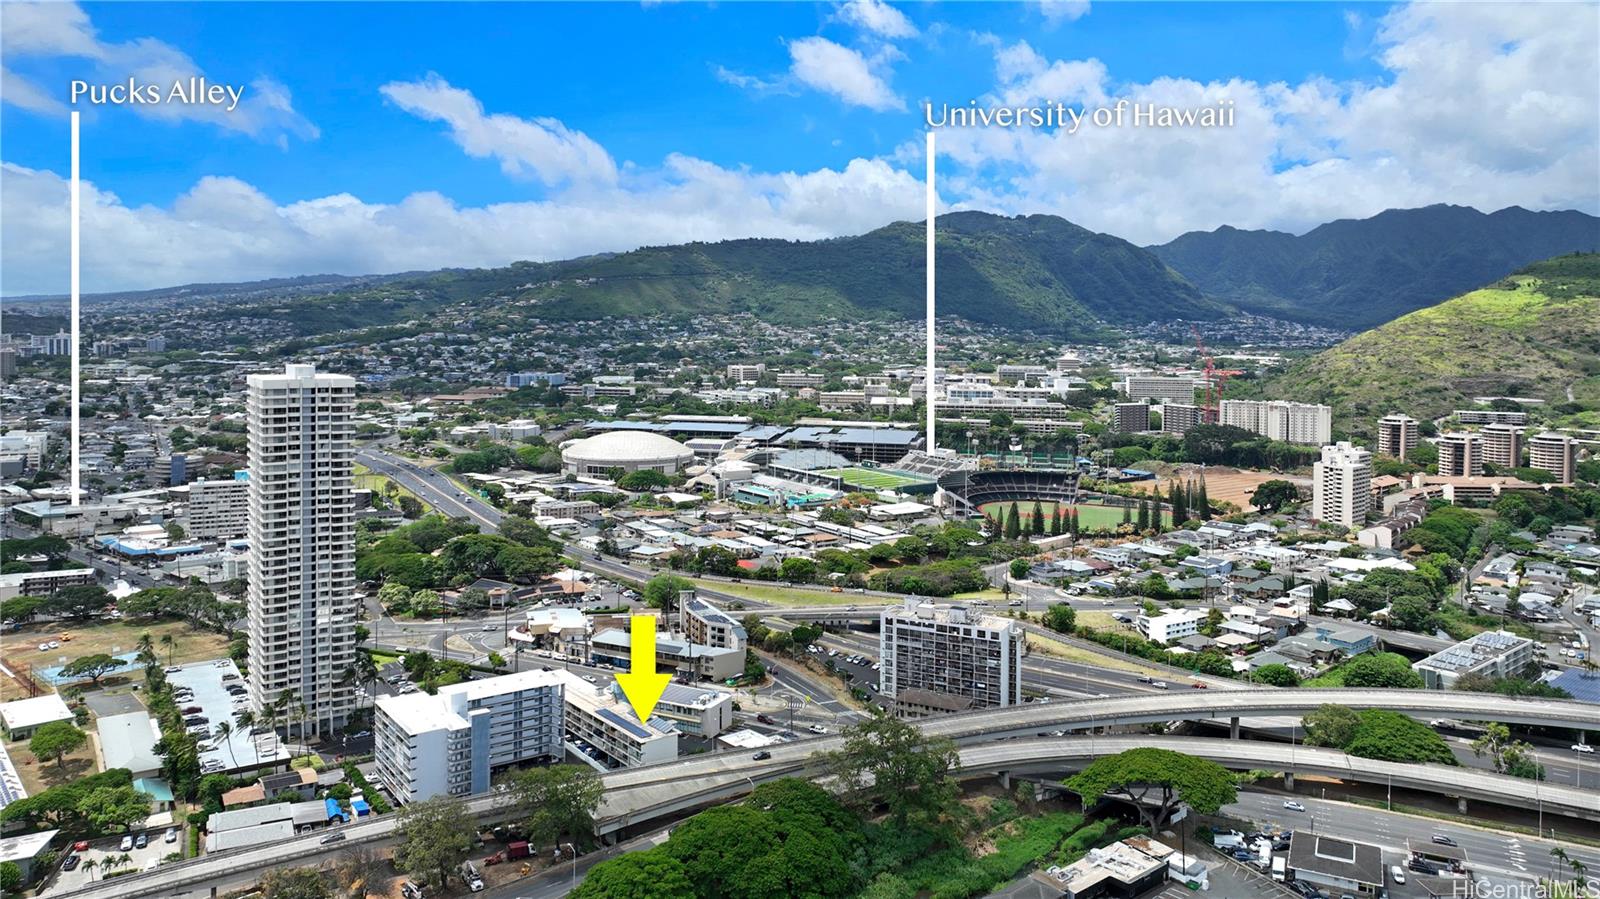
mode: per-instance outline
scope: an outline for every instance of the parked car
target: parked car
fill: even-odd
[[[827,734],[828,732],[827,728],[818,724],[813,724],[808,727],[809,731],[816,734]]]
[[[181,709],[181,713],[184,715],[197,715],[203,711],[202,707],[197,705],[191,705],[193,706],[188,706]]]
[[[764,713],[756,715],[756,719],[759,723],[768,724],[774,724],[773,719],[768,715]]]
[[[178,833],[176,827],[168,827],[165,832],[164,837],[164,842],[169,843],[173,843],[177,841]]]
[[[141,833],[137,835],[134,843],[135,847],[140,849],[148,847],[148,835],[145,833]]]
[[[119,844],[119,851],[125,852],[130,851],[134,848],[134,838],[130,835],[124,835]]]
[[[1392,865],[1390,871],[1391,879],[1396,885],[1406,883],[1406,876],[1403,868],[1399,865]]]
[[[1580,743],[1571,745],[1571,751],[1587,754],[1591,754],[1595,751],[1592,745],[1584,743]]]
[[[76,854],[71,854],[64,861],[62,867],[62,871],[73,871],[81,862],[81,857]]]

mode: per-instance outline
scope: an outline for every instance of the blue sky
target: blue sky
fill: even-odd
[[[1053,213],[1143,244],[1222,224],[1301,230],[1328,219],[1432,202],[1596,210],[1596,105],[1593,4],[1420,6],[1325,3],[885,3],[856,0],[847,3],[471,4],[6,4],[0,7],[6,83],[0,113],[6,294],[58,291],[67,163],[66,82],[181,72],[248,86],[239,115],[95,107],[84,111],[86,289],[115,289],[335,270],[353,273],[425,266],[488,265],[681,240],[758,236],[811,238],[850,233],[921,214],[921,102],[1161,102],[1181,106],[1236,101],[1241,123],[1225,132],[1116,132],[1070,138],[1052,132],[979,130],[941,133],[940,196],[943,207]],[[183,258],[181,246],[202,237],[209,252]]]

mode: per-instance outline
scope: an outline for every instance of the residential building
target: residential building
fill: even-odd
[[[379,781],[402,803],[444,795],[464,796],[488,792],[492,771],[510,765],[542,760],[559,760],[564,754],[564,694],[570,674],[543,670],[522,672],[441,687],[435,696],[423,692],[381,697],[374,705],[374,757]]]
[[[1244,429],[1271,439],[1293,444],[1308,445],[1324,445],[1331,441],[1331,406],[1280,401],[1224,400],[1220,404],[1220,423]]]
[[[1200,625],[1206,621],[1206,613],[1192,609],[1166,609],[1153,616],[1147,613],[1141,612],[1136,619],[1136,628],[1151,642],[1167,645],[1198,633]]]
[[[308,712],[297,724],[305,733],[323,733],[341,725],[355,705],[355,688],[343,678],[355,655],[355,631],[359,602],[354,588],[355,504],[352,481],[352,447],[355,380],[349,376],[318,373],[312,365],[288,364],[282,374],[254,374],[247,378],[248,500],[250,554],[248,587],[249,697],[257,716],[288,691]]]
[[[40,467],[44,455],[48,450],[49,435],[43,432],[10,431],[0,436],[0,455],[17,455],[22,457],[27,468],[36,469]]]
[[[1438,454],[1438,475],[1445,477],[1477,477],[1483,474],[1483,450],[1482,439],[1476,433],[1456,432],[1441,434],[1436,443]]]
[[[737,382],[751,382],[759,380],[766,372],[766,364],[759,363],[755,364],[731,364],[726,367],[726,375],[728,379]]]
[[[1181,435],[1204,422],[1204,413],[1200,406],[1187,403],[1169,403],[1163,405],[1161,414],[1162,418],[1161,432]]]
[[[746,648],[747,637],[744,627],[733,618],[705,600],[696,598],[692,590],[680,592],[680,624],[688,640],[692,643],[725,649],[742,650]]]
[[[698,680],[723,681],[740,677],[744,670],[745,650],[702,645],[686,639],[683,634],[659,634],[656,641],[656,651],[658,670],[671,670],[682,677]],[[591,656],[594,661],[611,664],[622,670],[629,670],[631,663],[631,634],[627,631],[611,628],[598,631],[591,639]]]
[[[1460,423],[1481,425],[1494,424],[1504,424],[1524,426],[1528,423],[1528,413],[1520,411],[1481,410],[1455,410],[1453,414]]]
[[[1525,429],[1515,425],[1499,423],[1491,423],[1483,427],[1479,433],[1482,443],[1483,462],[1502,468],[1521,467],[1522,459]]]
[[[775,376],[778,387],[797,388],[814,388],[822,386],[826,381],[826,376],[821,373],[803,372],[780,372]]]
[[[1021,661],[1024,633],[1019,623],[994,616],[978,614],[966,606],[911,603],[886,608],[881,614],[880,651],[880,690],[885,697],[896,698],[901,690],[915,688],[971,699],[977,708],[1012,706],[1022,702]]]
[[[1150,408],[1148,404],[1141,402],[1117,403],[1114,408],[1113,430],[1124,433],[1133,433],[1146,431],[1150,430],[1149,413]]]
[[[184,520],[184,528],[190,538],[210,540],[241,536],[248,532],[249,520],[249,482],[245,472],[239,472],[235,478],[224,480],[199,480],[187,486],[188,500]]]
[[[1530,467],[1551,473],[1559,483],[1572,483],[1576,477],[1577,456],[1578,444],[1573,437],[1547,431],[1528,440],[1529,462]]]
[[[667,762],[676,759],[679,733],[675,726],[657,714],[644,721],[639,720],[615,683],[602,686],[588,683],[570,672],[555,672],[563,677],[565,684],[565,723],[567,748],[599,771]]]
[[[1404,460],[1419,443],[1419,424],[1415,419],[1400,413],[1393,413],[1380,419],[1378,425],[1377,453]]]
[[[723,691],[669,682],[651,717],[668,722],[680,732],[711,738],[718,736],[733,725],[733,694]]]
[[[56,570],[19,572],[0,574],[0,600],[10,599],[20,595],[39,596],[49,595],[65,587],[92,585],[96,579],[96,571],[92,568],[72,568]]]
[[[1337,523],[1349,528],[1363,527],[1372,503],[1371,479],[1372,475],[1371,453],[1346,441],[1322,447],[1321,459],[1314,465],[1312,515],[1315,520]]]
[[[1153,400],[1163,403],[1193,404],[1195,392],[1200,383],[1196,378],[1188,377],[1130,376],[1123,381],[1121,387],[1130,401],[1137,402]]]
[[[44,354],[52,356],[66,356],[72,353],[72,338],[70,333],[64,330],[42,338],[33,339],[42,346]]]
[[[566,374],[549,372],[521,372],[506,374],[504,387],[515,389],[542,384],[551,387],[559,387],[566,383]]]
[[[1460,678],[1469,674],[1479,674],[1493,678],[1521,676],[1531,667],[1536,665],[1534,641],[1503,631],[1485,631],[1417,662],[1413,667],[1423,677],[1426,688],[1445,690],[1453,689]]]

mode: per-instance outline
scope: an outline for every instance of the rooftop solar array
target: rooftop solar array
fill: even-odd
[[[655,735],[636,723],[628,720],[607,708],[602,708],[596,711],[599,716],[620,727],[633,736],[642,739],[648,739]]]

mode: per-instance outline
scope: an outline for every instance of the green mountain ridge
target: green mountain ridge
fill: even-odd
[[[1260,396],[1332,404],[1337,427],[1359,436],[1372,435],[1378,418],[1396,410],[1424,420],[1473,406],[1471,396],[1504,395],[1542,398],[1552,409],[1573,401],[1592,410],[1600,407],[1600,253],[1562,256],[1538,262],[1494,283],[1391,321],[1299,362],[1278,375],[1245,389]]]
[[[1414,209],[1390,209],[1366,219],[1332,221],[1299,236],[1281,232],[1224,227],[1208,232],[1191,232],[1149,250],[1211,297],[1250,312],[1307,323],[1354,330],[1366,329],[1498,279],[1528,264],[1565,253],[1600,251],[1600,219],[1577,211],[1535,212],[1512,206],[1487,215],[1469,207],[1436,205]]]

